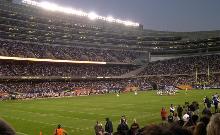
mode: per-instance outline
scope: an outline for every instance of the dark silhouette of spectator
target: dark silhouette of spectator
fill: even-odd
[[[207,126],[210,120],[210,117],[206,116],[204,116],[200,118],[200,122],[202,122],[206,125],[204,126]]]
[[[168,123],[173,123],[174,121],[173,113],[170,113],[169,117],[168,115]]]
[[[196,125],[199,119],[199,116],[198,115],[194,115],[191,117],[192,125],[195,126]]]
[[[122,118],[120,122],[120,123],[117,128],[117,132],[121,134],[122,135],[128,135],[129,128],[127,124],[125,119]]]
[[[0,119],[0,135],[16,135],[15,131],[8,123],[3,120]]]
[[[190,130],[183,128],[179,126],[174,123],[175,124],[173,124],[168,127],[171,132],[171,135],[192,135],[192,132]]]
[[[178,126],[168,125],[150,125],[148,126],[147,126],[140,130],[140,133],[137,135],[191,135],[193,134],[189,132],[189,131]]]
[[[218,97],[214,97],[213,102],[215,110],[215,113],[218,113],[218,107],[219,101]]]
[[[198,122],[196,126],[195,127],[193,134],[194,135],[206,135],[207,131],[206,130],[206,125],[202,122]]]
[[[178,105],[177,109],[177,113],[179,118],[182,119],[182,117],[183,113],[182,115],[183,110],[182,106]]]
[[[181,119],[178,121],[178,125],[181,127],[185,126],[184,125],[184,121],[185,120]]]
[[[210,108],[206,107],[205,107],[202,112],[202,114],[206,116],[211,117],[212,115]]]
[[[147,126],[146,126],[140,130],[140,135],[172,135],[172,133],[168,128],[168,127],[160,125],[149,125]]]
[[[105,131],[106,132],[110,135],[112,135],[113,131],[113,127],[112,120],[111,122],[109,118],[106,118]]]
[[[207,109],[208,107],[210,110],[211,106],[211,100],[208,98],[206,102]]]
[[[220,133],[220,113],[215,113],[217,114],[214,114],[211,118],[209,123],[207,127],[207,135],[219,135]]]
[[[134,119],[133,122],[130,127],[130,135],[136,135],[138,133],[139,127],[140,129],[138,122],[137,124],[136,119]]]
[[[207,108],[211,108],[211,100],[206,96],[205,95],[204,102],[204,103]]]

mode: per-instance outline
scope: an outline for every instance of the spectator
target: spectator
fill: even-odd
[[[166,107],[162,107],[161,111],[161,115],[162,121],[166,121],[167,119],[167,112],[165,108]]]
[[[150,125],[145,127],[141,130],[140,135],[192,135],[189,131],[183,128],[177,126],[169,125]]]
[[[113,126],[112,121],[109,120],[109,118],[106,118],[105,131],[106,132],[110,135],[112,135],[113,131]]]
[[[218,97],[214,97],[213,102],[215,109],[215,113],[218,113],[218,105],[219,101]]]
[[[190,117],[188,113],[185,113],[183,116],[183,121],[186,123],[189,121]]]
[[[62,128],[61,127],[60,123],[56,129],[55,128],[54,135],[67,135],[67,132]]]
[[[178,115],[176,114],[178,113],[174,113],[173,120],[174,122],[178,122],[180,119]]]
[[[177,108],[177,113],[179,118],[182,119],[182,115],[183,109],[179,104]]]
[[[168,123],[173,123],[174,119],[173,114],[171,112],[170,115],[168,117]]]
[[[140,135],[172,135],[172,133],[166,126],[158,125],[148,125],[150,126],[145,126],[141,131]]]
[[[200,122],[202,122],[206,125],[204,126],[207,126],[210,120],[210,117],[204,116],[200,118]]]
[[[211,118],[209,123],[207,127],[207,135],[219,135],[220,131],[220,114],[218,113],[214,115],[211,117]]]
[[[104,135],[104,130],[102,126],[102,124],[97,121],[95,127],[94,125],[95,135]]]
[[[205,107],[202,112],[202,114],[206,116],[211,117],[212,115],[210,108],[207,108]]]
[[[42,41],[38,41],[38,43],[32,42],[25,42],[21,41],[5,40],[1,39],[0,42],[0,48],[4,49],[4,55],[16,57],[35,58],[42,58],[63,59],[73,60],[84,61],[97,61],[114,62],[131,63],[133,62],[140,57],[147,55],[148,52],[140,52],[125,50],[116,50],[97,48],[85,48],[85,44],[84,46],[82,43],[83,47],[78,47],[81,46],[77,43],[72,42],[71,46],[63,46],[63,42],[61,42],[55,45],[52,45],[55,43],[45,44],[38,44]]]
[[[129,128],[127,124],[125,119],[121,118],[120,123],[117,128],[117,132],[121,134],[119,135],[128,135]]]
[[[16,135],[15,131],[9,124],[4,121],[0,119],[0,135]]]
[[[192,126],[196,126],[197,123],[199,119],[199,116],[198,115],[194,115],[191,117],[192,125]]]
[[[139,128],[140,128],[138,122],[137,124],[136,119],[134,119],[132,125],[131,123],[130,131],[130,135],[137,135]]]
[[[204,103],[206,104],[206,107],[210,109],[211,107],[211,101],[210,100],[206,95]]]
[[[206,129],[206,125],[202,122],[198,122],[195,127],[193,135],[206,135],[207,133]]]
[[[170,112],[173,116],[174,115],[175,109],[175,108],[172,103],[170,106]]]

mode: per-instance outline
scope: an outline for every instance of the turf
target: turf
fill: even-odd
[[[128,121],[128,125],[132,123],[133,118],[136,118],[138,123],[142,126],[152,123],[156,123],[161,122],[160,117],[160,110],[163,105],[168,109],[170,104],[172,103],[175,105],[182,104],[186,101],[192,102],[196,100],[200,103],[201,108],[203,108],[202,100],[205,95],[210,96],[215,93],[220,91],[218,90],[194,90],[192,91],[188,91],[187,94],[183,91],[179,92],[174,96],[158,96],[155,91],[145,92],[139,92],[138,95],[134,95],[134,93],[127,93],[121,94],[118,98],[115,94],[88,96],[82,97],[78,97],[55,99],[41,99],[37,100],[15,101],[6,101],[0,102],[0,117],[4,119],[10,123],[16,130],[17,134],[30,135],[39,135],[39,132],[42,131],[43,135],[51,135],[58,124],[60,124],[67,130],[70,135],[94,135],[94,126],[97,120],[102,122],[103,126],[105,123],[105,118],[108,117],[112,120],[114,127],[115,132],[120,119],[121,115],[126,115]]]

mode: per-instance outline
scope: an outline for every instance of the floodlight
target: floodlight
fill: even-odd
[[[115,20],[112,16],[108,16],[106,19],[106,21],[110,22],[114,22]]]
[[[141,25],[139,23],[135,23],[135,27],[136,25],[137,27]]]
[[[91,11],[88,15],[88,18],[92,20],[94,20],[98,18],[98,15],[96,13],[92,12]]]
[[[116,19],[116,22],[119,23],[123,24],[125,22],[119,19]]]
[[[38,6],[39,3],[35,1],[29,0],[22,0],[22,3],[25,3],[29,5]]]
[[[127,26],[132,26],[134,24],[130,21],[124,21],[124,24]]]
[[[48,10],[55,11],[59,9],[59,6],[55,4],[51,3],[44,1],[46,2],[40,2],[40,5],[39,6],[43,8]]]
[[[75,10],[74,14],[81,16],[88,16],[88,14],[87,13],[80,10]]]
[[[137,27],[139,26],[139,23],[134,22],[130,21],[125,21],[118,19],[116,19],[111,16],[106,17],[97,15],[97,14],[93,12],[87,13],[83,11],[71,8],[62,7],[53,3],[52,3],[45,1],[39,2],[35,0],[22,0],[22,3],[29,5],[31,5],[35,6],[40,7],[47,10],[61,12],[75,15],[79,16],[83,16],[87,17],[92,20],[96,20],[97,19],[105,21],[118,23],[121,24],[128,26],[132,26]]]
[[[59,11],[63,11],[65,13],[72,14],[74,12],[73,9],[69,8],[65,8],[59,7]]]

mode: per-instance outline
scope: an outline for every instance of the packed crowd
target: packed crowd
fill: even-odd
[[[174,86],[176,87],[180,85],[190,85],[194,88],[201,88],[205,85],[214,88],[216,88],[220,86],[219,79],[219,75],[213,75],[208,77],[207,75],[200,75],[197,77],[194,75],[186,75],[188,76],[183,75],[179,75],[177,76],[157,76],[145,77],[145,82],[151,82],[155,83],[159,86],[161,85]]]
[[[197,74],[198,73],[208,74],[208,68],[210,73],[216,72],[220,72],[220,65],[219,67],[220,59],[220,55],[206,55],[202,56],[197,56],[185,57],[167,60],[162,61],[158,61],[150,63],[148,65],[143,72],[142,72],[138,75],[165,75],[182,74],[186,74],[188,75],[195,74],[197,70]]]
[[[17,98],[23,98],[21,99],[30,98],[39,98],[54,97],[73,96],[86,95],[99,94],[103,94],[111,92],[124,91],[133,87],[137,88],[137,90],[149,90],[156,89],[158,90],[163,89],[164,86],[171,87],[174,89],[181,89],[180,85],[192,85],[192,88],[199,89],[220,88],[220,85],[216,78],[211,79],[209,83],[204,83],[202,82],[204,78],[207,78],[207,76],[198,77],[198,82],[202,83],[196,83],[195,79],[190,76],[181,76],[165,77],[161,77],[153,76],[155,77],[138,78],[122,79],[100,80],[95,80],[73,81],[62,81],[58,80],[50,81],[30,81],[10,82],[8,81],[0,83],[0,93],[5,93],[7,95],[17,94]]]
[[[16,98],[26,99],[29,98],[41,98],[52,97],[73,96],[88,95],[97,94],[101,94],[113,92],[123,91],[127,86],[131,85],[135,85],[136,81],[127,79],[125,80],[119,80],[99,81],[88,81],[66,82],[10,82],[0,83],[0,93],[8,93],[6,99],[7,97],[12,95],[16,95]],[[150,85],[146,83],[146,84],[142,83],[144,87],[145,86],[149,86]]]
[[[0,16],[2,17],[0,20],[1,38],[11,39],[15,39],[19,41],[0,41],[0,54],[8,56],[32,57],[41,58],[52,58],[61,59],[80,60],[97,61],[118,62],[132,62],[141,56],[147,54],[138,52],[122,50],[97,49],[93,48],[85,48],[86,45],[87,47],[92,46],[86,44],[92,43],[93,47],[98,44],[110,43],[114,45],[116,41],[122,43],[119,45],[126,44],[127,33],[123,38],[123,34],[116,34],[112,31],[105,32],[98,26],[89,25],[76,21],[75,19],[71,20],[70,17],[61,15],[62,16],[52,13],[42,13],[35,9],[30,7],[15,5],[0,4],[1,8]],[[42,43],[49,43],[53,46],[50,46]],[[29,41],[28,43],[20,42],[22,41]],[[72,47],[64,47],[64,45],[68,45]],[[81,48],[77,47],[81,46]]]
[[[26,42],[4,40],[0,40],[0,55],[5,56],[19,57],[32,58],[40,58],[61,59],[73,60],[86,61],[95,61],[116,62],[121,62],[130,63],[141,57],[146,57],[147,59],[147,52],[138,52],[122,50],[114,50],[104,49],[88,48],[82,47],[84,48],[75,47],[71,47],[55,45],[50,45],[34,43]]]
[[[13,61],[0,61],[0,76],[53,76],[74,77],[101,77],[118,76],[122,75],[138,68],[138,66],[126,65],[107,65],[83,64],[73,64],[57,63],[53,63],[47,62],[49,63],[43,62],[27,62],[17,61],[19,62]]]

